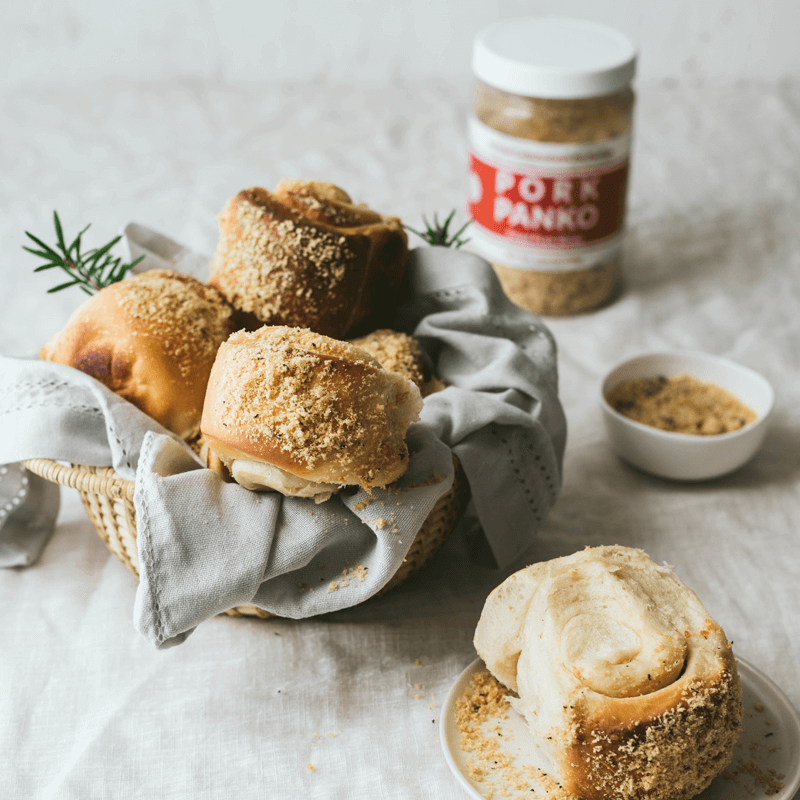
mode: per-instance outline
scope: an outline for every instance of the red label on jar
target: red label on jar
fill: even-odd
[[[574,249],[598,244],[619,232],[623,224],[628,167],[627,162],[583,171],[570,172],[554,171],[550,173],[517,167],[511,169],[494,166],[484,161],[474,151],[469,154],[470,186],[468,208],[477,225],[498,236],[543,249]]]

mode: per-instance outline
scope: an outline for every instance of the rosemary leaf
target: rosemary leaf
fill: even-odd
[[[102,247],[92,251],[92,260],[97,259],[102,256],[107,252],[119,241],[121,237],[117,236],[112,240],[108,243]]]
[[[74,249],[77,261],[80,259],[80,250],[82,237],[84,233],[88,230],[91,225],[89,223],[83,230],[79,232],[75,239],[72,243],[69,248],[69,252],[71,255]]]
[[[49,254],[50,257],[58,259],[60,257],[58,253],[47,245],[42,241],[30,233],[26,231],[26,235]],[[24,250],[28,248],[23,247]]]
[[[137,264],[142,260],[143,256],[127,264],[122,263],[122,258],[111,255],[110,251],[120,240],[122,236],[117,236],[105,245],[81,254],[82,238],[90,226],[88,225],[80,231],[71,243],[67,246],[60,218],[54,210],[53,218],[57,241],[56,249],[44,243],[41,239],[26,231],[26,235],[41,249],[37,250],[23,245],[23,249],[46,262],[35,268],[34,273],[58,267],[70,276],[71,280],[49,289],[48,294],[76,285],[87,294],[92,294],[120,280]]]
[[[53,287],[47,290],[47,293],[53,293],[59,291],[77,284],[81,283],[81,281],[76,279],[75,280],[61,284],[55,287]]]
[[[461,235],[472,222],[470,218],[455,234],[449,235],[449,228],[457,210],[453,209],[444,221],[440,223],[436,212],[431,224],[423,214],[424,231],[419,231],[406,224],[405,228],[415,234],[431,245],[450,247],[457,249],[467,243],[470,239],[461,239]]]
[[[56,211],[54,211],[54,223],[58,240],[58,244],[60,248],[66,257],[68,257],[68,252],[65,245],[64,240],[62,227],[58,215]]]
[[[22,249],[38,257],[47,259],[51,259],[54,255],[45,251],[38,251],[28,247],[23,246]]]

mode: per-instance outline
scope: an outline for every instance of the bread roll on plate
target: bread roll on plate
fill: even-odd
[[[253,332],[238,331],[220,349],[210,377],[202,421],[202,433],[210,452],[220,459],[237,482],[249,489],[273,489],[290,496],[313,497],[320,503],[345,485],[358,485],[366,489],[389,485],[407,471],[409,454],[404,438],[409,424],[417,419],[422,403],[418,388],[403,376],[384,370],[373,357],[353,345],[302,329],[270,325]]]
[[[571,556],[533,565],[511,576],[489,595],[475,633],[475,647],[494,676],[519,695],[514,706],[525,716],[536,743],[546,752],[564,789],[586,800],[684,800],[700,793],[729,762],[742,725],[741,693],[736,665],[727,637],[696,597],[667,567],[659,567],[640,550],[609,546],[588,549]]]
[[[382,215],[352,201],[345,191],[330,183],[283,180],[273,193],[261,188],[245,189],[232,198],[219,216],[220,240],[211,267],[210,282],[238,309],[245,314],[249,328],[267,324],[304,327],[339,339],[368,318],[385,320],[393,315],[407,257],[407,236],[399,219]]]
[[[93,377],[182,438],[189,439],[198,434],[207,381],[219,346],[233,331],[232,310],[218,291],[186,275],[166,270],[154,270],[139,274],[104,288],[76,309],[61,332],[54,335],[40,351],[40,358],[73,367]]]

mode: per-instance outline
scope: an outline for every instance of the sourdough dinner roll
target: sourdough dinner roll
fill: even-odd
[[[40,351],[40,358],[76,368],[98,380],[180,437],[188,439],[198,434],[207,381],[219,346],[232,332],[231,309],[219,292],[187,275],[165,270],[145,272],[108,286],[84,302],[73,314],[62,331],[54,335]]]
[[[325,335],[340,337],[367,319],[388,319],[394,311],[407,256],[407,236],[399,219],[382,215],[362,205],[353,204],[346,192],[330,183],[283,180],[273,193],[261,188],[245,189],[232,198],[219,216],[220,240],[211,267],[209,283],[219,289],[223,295],[253,323],[305,327]]]
[[[286,495],[326,499],[344,485],[359,485],[366,489],[390,484],[406,472],[409,454],[404,439],[409,424],[417,419],[422,403],[418,388],[406,378],[384,370],[373,357],[353,345],[298,328],[267,326],[253,332],[238,332],[222,345],[210,375],[201,429],[209,449],[218,456],[237,482],[250,489],[274,489]]]
[[[659,567],[640,550],[608,545],[534,565],[511,576],[489,595],[475,633],[475,647],[492,674],[520,696],[514,706],[524,715],[536,742],[549,756],[564,789],[587,800],[684,800],[701,792],[729,763],[742,721],[741,693],[734,657],[724,632],[709,615],[695,594],[678,580],[668,567]]]

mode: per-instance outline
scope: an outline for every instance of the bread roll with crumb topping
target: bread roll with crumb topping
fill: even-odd
[[[727,637],[696,597],[667,567],[659,567],[640,550],[611,546],[587,549],[571,556],[537,564],[512,575],[489,595],[475,633],[475,647],[494,676],[520,695],[514,706],[524,714],[537,745],[548,754],[563,789],[587,800],[687,800],[702,791],[728,764],[741,729],[742,701],[736,664]]]
[[[262,188],[245,189],[232,198],[219,216],[220,240],[212,263],[209,282],[248,318],[250,328],[266,324],[302,327],[340,339],[359,324],[366,325],[368,319],[384,320],[393,316],[407,256],[407,236],[399,219],[382,215],[362,205],[354,205],[346,192],[330,183],[283,180],[273,194]]]
[[[62,331],[54,335],[40,351],[40,358],[73,367],[93,377],[183,439],[190,439],[198,434],[207,381],[219,346],[233,332],[232,309],[218,291],[186,275],[166,270],[155,270],[145,272],[108,286],[84,302],[72,315]]]
[[[386,370],[400,374],[412,381],[422,392],[424,380],[422,355],[417,341],[412,337],[404,333],[385,328],[376,330],[364,336],[349,340],[351,344],[365,351],[374,357],[381,365]]]
[[[249,489],[273,489],[290,496],[313,497],[320,502],[346,485],[358,485],[366,489],[389,485],[407,471],[409,453],[404,439],[409,424],[417,419],[423,403],[418,388],[408,379],[383,369],[373,357],[353,345],[303,329],[280,326],[266,326],[254,332],[239,331],[221,346],[209,380],[202,422],[202,433],[210,451],[216,454],[237,481]]]

